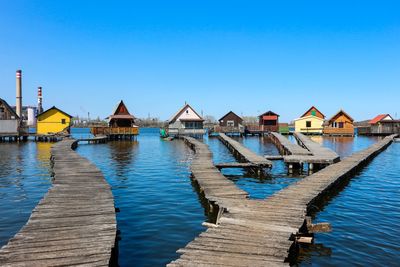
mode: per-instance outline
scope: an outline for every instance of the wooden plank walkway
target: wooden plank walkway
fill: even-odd
[[[103,175],[97,167],[71,149],[76,147],[77,142],[71,139],[67,139],[52,145],[52,158],[54,177],[53,185],[44,197],[34,209],[27,223],[0,251],[0,266],[69,266],[73,265],[86,266],[107,266],[115,264],[115,246],[117,229],[114,202],[110,186],[105,180]]]
[[[225,177],[213,164],[212,152],[209,150],[207,145],[196,139],[191,137],[182,137],[187,145],[189,145],[195,152],[195,156],[192,162],[191,167],[192,176],[199,186],[200,192],[204,194],[205,198],[213,204],[217,204],[221,207],[226,207],[219,202],[226,198],[233,199],[244,199],[248,197],[248,193],[238,188],[235,183]]]
[[[304,227],[308,210],[313,204],[338,183],[352,175],[393,141],[394,136],[390,136],[373,145],[367,149],[354,154],[340,162],[332,165],[289,186],[264,200],[251,200],[241,197],[234,197],[230,198],[218,196],[218,204],[224,208],[216,227],[209,228],[183,248],[177,251],[182,255],[176,260],[172,262],[167,266],[287,266],[290,254],[295,254],[297,250],[297,237],[308,233],[300,232]],[[195,149],[196,153],[211,154],[203,144],[200,149]],[[199,146],[200,141],[186,140],[193,147]],[[202,176],[201,179],[212,181],[211,177]],[[225,188],[221,187],[218,191],[223,192]],[[217,179],[224,180],[219,175]],[[193,173],[195,180],[197,173]],[[203,190],[207,190],[206,183]],[[196,154],[196,158],[202,156]],[[208,163],[208,169],[212,167]],[[218,186],[213,188],[218,190]]]
[[[221,163],[215,164],[215,167],[219,169],[228,168],[244,168],[244,169],[248,168],[252,169],[260,167],[259,166],[258,164],[248,163],[231,162],[229,163]]]
[[[312,153],[308,150],[302,147],[297,144],[293,143],[287,138],[281,134],[276,132],[272,132],[268,134],[271,140],[275,145],[278,149],[282,156],[283,155],[312,155]]]
[[[236,156],[245,162],[251,163],[256,165],[260,168],[268,167],[268,168],[272,167],[272,163],[271,161],[266,159],[265,157],[258,155],[238,142],[222,133],[219,133],[219,138],[223,144],[227,146],[230,151]]]
[[[308,150],[312,153],[312,156],[303,157],[299,157],[296,155],[289,157],[285,157],[285,162],[297,162],[298,158],[304,162],[312,163],[327,164],[331,164],[340,161],[340,158],[338,154],[332,150],[317,143],[313,141],[302,133],[296,133],[296,131],[293,135],[302,147]]]
[[[81,138],[77,139],[78,142],[82,142],[95,143],[106,143],[108,141],[108,137],[104,135],[99,135],[101,136],[96,136],[89,138]]]

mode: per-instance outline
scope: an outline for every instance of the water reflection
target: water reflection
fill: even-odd
[[[49,153],[49,144],[46,149],[41,149],[45,147],[33,142],[28,142],[24,143],[6,143],[0,144],[0,215],[0,246],[4,245],[9,239],[14,236],[27,221],[32,210],[47,191],[51,184]]]
[[[143,129],[136,142],[111,142],[107,144],[78,146],[77,152],[90,159],[101,169],[112,188],[116,206],[121,209],[117,216],[118,227],[121,231],[121,240],[119,244],[119,265],[124,266],[163,266],[179,256],[175,252],[192,240],[204,229],[200,223],[208,219],[207,205],[197,193],[190,176],[190,163],[194,153],[180,140],[168,142],[160,139],[158,129]]]

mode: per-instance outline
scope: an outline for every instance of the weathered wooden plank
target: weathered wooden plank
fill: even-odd
[[[67,266],[71,265],[90,266],[109,266],[116,239],[116,223],[114,201],[110,187],[99,170],[91,162],[75,153],[71,148],[76,146],[75,141],[67,139],[53,145],[51,158],[53,162],[54,183],[44,197],[34,209],[26,225],[4,246],[0,250],[0,266]]]

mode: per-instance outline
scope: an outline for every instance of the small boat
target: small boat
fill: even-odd
[[[170,137],[167,130],[165,129],[160,129],[160,137],[165,141],[171,141],[175,138],[171,136]]]

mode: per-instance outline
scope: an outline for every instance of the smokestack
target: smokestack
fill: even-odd
[[[37,110],[38,114],[41,114],[43,112],[42,101],[42,87],[38,87],[38,112]]]
[[[17,70],[16,73],[16,112],[18,116],[22,119],[22,76],[22,72],[21,70]]]

